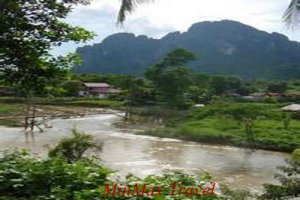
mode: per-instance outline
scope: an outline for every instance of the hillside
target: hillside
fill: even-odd
[[[248,78],[286,79],[289,78],[300,78],[300,43],[291,41],[286,36],[276,33],[271,34],[254,28],[235,21],[224,20],[215,22],[203,22],[194,24],[185,33],[176,32],[170,33],[160,39],[154,39],[143,36],[138,36],[128,33],[120,33],[112,35],[103,40],[100,44],[78,48],[77,51],[83,58],[83,65],[74,70],[79,73],[111,73],[122,74],[143,75],[144,69],[161,59],[166,53],[175,48],[185,48],[193,52],[197,55],[198,60],[190,64],[191,68],[199,72],[215,74],[233,74]]]

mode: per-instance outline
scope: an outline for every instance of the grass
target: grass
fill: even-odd
[[[1,126],[16,127],[21,126],[21,123],[18,121],[12,118],[4,118],[10,116],[11,117],[16,116],[23,112],[23,108],[22,105],[16,104],[4,104],[0,103],[0,124]]]
[[[229,103],[219,103],[210,105],[204,108],[195,109],[189,118],[187,118],[181,121],[174,127],[161,128],[144,133],[161,137],[167,137],[176,138],[199,142],[237,146],[244,147],[250,147],[250,145],[247,141],[245,131],[245,123],[244,118],[255,118],[253,125],[253,129],[255,140],[251,145],[251,147],[262,149],[289,152],[291,152],[295,149],[300,147],[300,121],[296,117],[291,120],[289,128],[286,130],[283,125],[283,113],[279,108],[283,105],[281,104],[247,103],[240,103],[233,102]]]
[[[5,105],[1,104],[0,107],[0,115],[3,114],[5,114],[13,111],[17,108],[15,106],[9,105]]]
[[[71,105],[86,106],[90,106],[107,107],[117,107],[122,105],[122,102],[118,101],[110,100],[77,100],[73,101],[69,101],[62,103],[66,105]]]
[[[47,98],[37,97],[33,99],[36,104],[51,105],[62,105],[83,106],[89,106],[93,107],[97,106],[98,107],[117,107],[122,105],[123,103],[124,102],[120,101],[105,99],[76,97],[63,97]],[[20,97],[16,98],[17,97],[0,97],[0,103],[7,104],[22,104],[26,103],[25,99]]]

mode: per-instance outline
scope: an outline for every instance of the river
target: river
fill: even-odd
[[[215,179],[219,183],[227,184],[232,187],[242,189],[248,189],[254,191],[261,191],[263,183],[274,183],[273,174],[277,166],[284,165],[284,160],[288,158],[288,154],[260,150],[252,151],[245,149],[224,146],[208,145],[172,139],[134,135],[133,131],[118,129],[112,124],[121,118],[111,114],[100,114],[102,115],[87,116],[82,118],[62,119],[57,119],[50,122],[52,128],[47,129],[42,133],[26,134],[19,128],[12,128],[0,127],[0,150],[14,149],[17,148],[30,150],[35,156],[45,157],[49,148],[56,144],[59,140],[70,135],[70,129],[76,128],[92,135],[104,144],[102,152],[97,153],[108,167],[117,170],[121,177],[129,173],[142,177],[152,174],[158,174],[166,170],[181,170],[190,173],[199,174],[203,172],[209,172]]]

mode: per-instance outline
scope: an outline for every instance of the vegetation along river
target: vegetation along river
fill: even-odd
[[[70,135],[70,129],[76,128],[92,135],[104,144],[102,152],[98,152],[100,158],[111,168],[118,171],[121,177],[129,173],[143,177],[150,174],[158,174],[165,170],[182,170],[188,173],[195,173],[208,172],[214,177],[217,182],[227,184],[232,187],[242,189],[250,189],[253,191],[260,191],[262,183],[274,183],[273,174],[277,166],[284,165],[284,161],[288,154],[260,150],[252,151],[245,149],[224,146],[204,145],[197,143],[171,139],[134,135],[134,131],[118,129],[112,125],[121,118],[111,114],[101,114],[81,118],[63,119],[57,119],[50,122],[51,128],[47,129],[42,133],[26,134],[19,128],[12,128],[0,127],[0,150],[4,150],[17,148],[22,149],[28,149],[37,156],[43,157],[47,155],[47,151],[61,139]]]

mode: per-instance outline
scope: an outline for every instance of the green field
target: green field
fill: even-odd
[[[198,108],[192,111],[190,117],[183,119],[178,123],[171,127],[161,128],[147,132],[147,134],[163,137],[168,137],[184,139],[199,142],[219,144],[248,147],[271,150],[291,152],[295,149],[300,147],[300,121],[297,115],[294,114],[284,113],[280,110],[282,104],[247,103],[246,103],[226,102],[228,103],[217,103],[209,105],[204,108]],[[254,141],[250,144],[247,140],[245,129],[245,118],[253,118],[253,131]],[[284,119],[287,115],[290,116],[289,124],[288,128],[285,128],[283,123]]]

